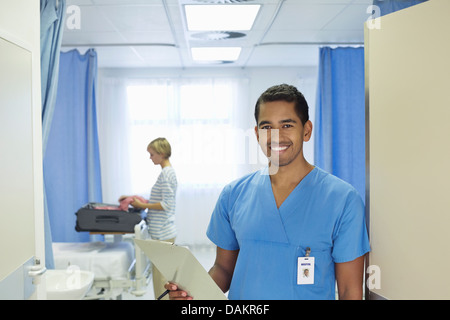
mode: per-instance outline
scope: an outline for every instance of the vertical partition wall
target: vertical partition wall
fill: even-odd
[[[450,0],[431,0],[367,23],[365,34],[366,89],[367,195],[366,201],[372,250],[367,261],[369,266],[368,298],[405,299],[450,299],[450,73]]]

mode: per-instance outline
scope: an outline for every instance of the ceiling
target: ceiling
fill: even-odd
[[[67,12],[61,50],[66,51],[75,47],[82,51],[88,48],[95,48],[98,54],[98,67],[155,67],[178,68],[205,67],[277,67],[318,65],[318,47],[325,45],[362,45],[364,40],[363,24],[372,14],[366,12],[374,0],[67,0]],[[188,32],[184,15],[184,4],[258,4],[262,5],[251,31],[241,31],[243,37],[235,38],[224,30],[205,35],[200,32]],[[196,62],[192,60],[190,50],[191,46],[241,46],[242,50],[238,61]]]

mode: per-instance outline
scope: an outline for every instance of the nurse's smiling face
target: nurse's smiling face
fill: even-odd
[[[301,120],[295,111],[294,102],[281,101],[265,102],[260,105],[258,124],[255,128],[258,141],[264,153],[270,161],[271,165],[275,165],[279,167],[286,166],[297,161],[303,161],[303,142],[310,140],[312,129],[312,124],[309,120],[303,126]]]

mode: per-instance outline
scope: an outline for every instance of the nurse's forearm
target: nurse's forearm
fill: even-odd
[[[209,273],[212,278],[224,293],[228,291],[231,283],[232,276],[219,266],[215,265],[210,269]]]
[[[239,250],[227,250],[217,247],[216,258],[213,267],[210,269],[209,273],[212,278],[221,289],[224,293],[228,291],[230,286],[233,275],[236,262],[239,252]]]
[[[335,271],[338,290],[339,300],[361,300],[363,294],[362,290],[363,286],[364,264],[364,256],[361,256],[352,261],[348,262],[340,263],[335,263]]]

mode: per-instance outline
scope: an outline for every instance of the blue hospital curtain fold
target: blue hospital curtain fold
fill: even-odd
[[[363,199],[365,198],[365,99],[364,76],[364,48],[345,47],[339,48],[322,47],[320,51],[319,69],[316,108],[314,157],[316,165],[353,185],[358,191]]]
[[[41,88],[42,110],[43,132],[43,150],[45,153],[45,149],[55,104],[58,81],[60,50],[64,25],[66,4],[65,0],[40,0],[40,19],[41,75]]]
[[[46,152],[44,156],[44,169],[45,185],[47,192],[47,203],[49,212],[53,242],[85,242],[90,240],[89,234],[85,232],[80,233],[75,231],[76,218],[75,214],[78,209],[89,202],[102,202],[102,196],[100,166],[97,125],[96,98],[97,58],[96,50],[90,49],[83,56],[77,50],[61,53],[58,91],[51,129],[48,139]]]
[[[380,16],[383,16],[390,13],[407,8],[408,7],[428,1],[429,0],[373,0],[373,5],[375,5],[379,7],[380,11]]]
[[[58,78],[60,51],[65,18],[65,14],[66,4],[65,0],[40,0],[40,51],[41,73],[41,88],[42,110],[42,135],[43,155],[46,151],[47,139],[53,115],[56,97]],[[46,191],[44,186],[44,223],[46,267],[50,269],[54,269],[54,261],[52,247],[52,238],[46,196]]]

